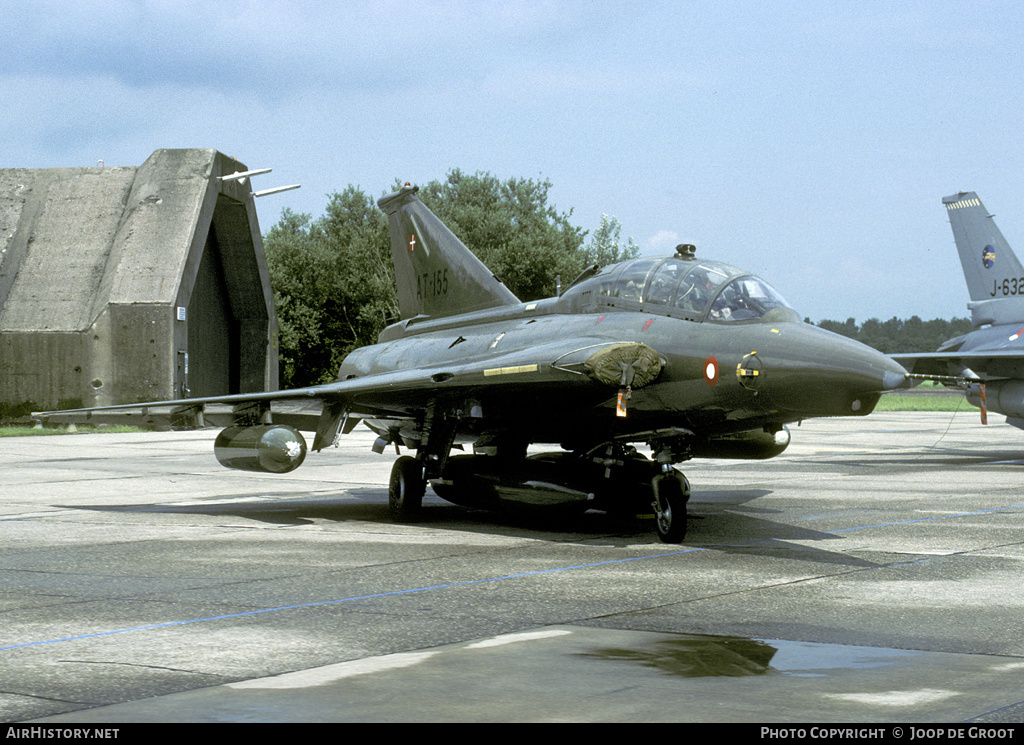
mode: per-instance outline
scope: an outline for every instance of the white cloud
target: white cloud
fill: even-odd
[[[679,236],[676,232],[665,230],[660,230],[647,240],[645,253],[657,253],[664,254],[673,252],[676,246],[680,243]]]

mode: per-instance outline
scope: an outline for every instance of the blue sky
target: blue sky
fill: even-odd
[[[1009,241],[1024,255],[1024,82],[1024,14],[1016,2],[727,2],[456,2],[378,0],[359,2],[244,1],[3,0],[5,64],[0,67],[0,167],[139,166],[156,148],[214,147],[253,167],[273,167],[256,189],[301,182],[303,188],[258,200],[262,230],[276,223],[283,207],[320,216],[330,194],[352,184],[377,197],[399,180],[422,184],[452,170],[551,180],[549,199],[579,226],[594,231],[603,213],[614,216],[646,255],[668,254],[679,241],[697,244],[698,254],[741,266],[765,277],[810,319],[966,316],[968,299],[941,197],[963,190],[977,191]]]

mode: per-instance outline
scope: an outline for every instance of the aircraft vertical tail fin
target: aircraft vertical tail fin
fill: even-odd
[[[437,317],[508,305],[520,305],[519,299],[415,196],[419,188],[407,186],[399,191],[378,200],[378,206],[387,214],[398,293],[399,307],[402,319],[423,315]]]
[[[1005,277],[1022,281],[1024,270],[989,213],[974,192],[962,192],[942,199],[947,211],[967,283],[970,296],[973,301],[986,300],[1002,295],[1001,283]],[[993,296],[993,281],[997,287],[998,293]],[[1020,287],[1016,294],[1024,295],[1024,287]]]
[[[992,323],[1013,323],[1024,319],[1024,269],[987,210],[974,192],[962,192],[942,199],[947,210],[969,293],[974,326]]]

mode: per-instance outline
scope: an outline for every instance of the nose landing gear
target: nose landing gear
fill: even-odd
[[[666,465],[665,471],[652,479],[653,506],[657,531],[661,541],[667,543],[679,543],[684,540],[687,529],[687,503],[690,497],[690,486],[684,475]]]

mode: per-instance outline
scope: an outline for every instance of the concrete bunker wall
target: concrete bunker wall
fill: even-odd
[[[185,397],[269,390],[277,387],[277,327],[268,273],[250,184],[220,179],[247,167],[214,150],[158,150],[139,168],[0,169],[0,418],[12,418],[29,410],[151,401]]]

